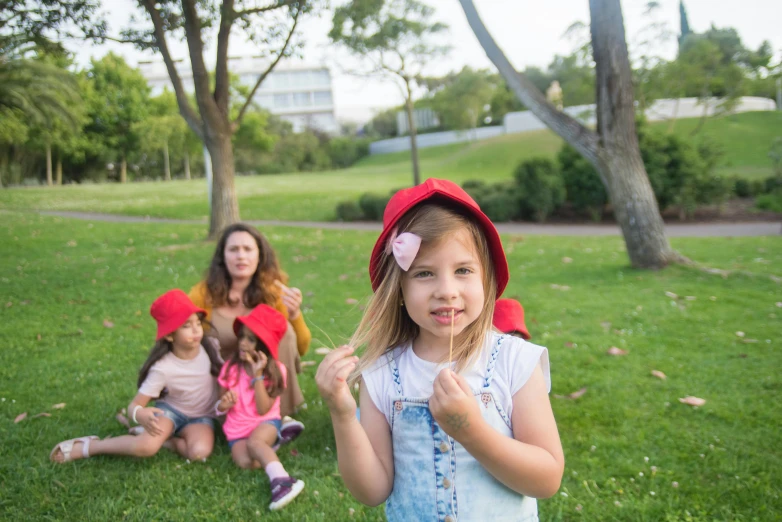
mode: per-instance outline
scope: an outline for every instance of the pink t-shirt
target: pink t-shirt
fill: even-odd
[[[237,397],[237,402],[227,413],[223,428],[227,440],[231,441],[249,437],[253,430],[262,423],[270,420],[281,419],[280,404],[280,396],[275,398],[272,406],[265,415],[259,415],[256,408],[255,397],[255,392],[251,384],[251,378],[245,370],[242,364],[231,365],[227,361],[223,366],[217,381],[223,388],[233,390]],[[279,361],[275,361],[282,373],[283,383],[287,385],[287,369]]]

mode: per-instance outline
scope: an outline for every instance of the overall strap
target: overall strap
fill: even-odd
[[[387,351],[385,355],[388,361],[388,367],[391,372],[395,386],[395,390],[398,396],[403,396],[403,393],[400,376],[398,367],[395,361],[393,354],[394,350]]]
[[[488,388],[491,384],[496,364],[497,359],[499,354],[500,347],[503,342],[507,337],[507,335],[500,335],[497,340],[492,347],[492,350],[487,364],[484,383],[484,387]]]

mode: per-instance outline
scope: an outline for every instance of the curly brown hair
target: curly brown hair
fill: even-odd
[[[267,359],[267,363],[263,370],[264,384],[267,392],[270,398],[275,398],[281,395],[285,388],[285,384],[279,362],[273,358],[270,351],[263,341],[255,337],[255,351],[264,353]],[[239,371],[243,368],[251,378],[253,376],[249,369],[240,358],[241,354],[241,350],[237,350],[234,354],[228,361],[228,370],[234,366],[238,366],[237,370]],[[243,338],[250,329],[245,326],[243,326],[238,335],[239,339]]]
[[[212,305],[218,307],[227,304],[232,306],[238,303],[231,301],[229,296],[232,280],[225,263],[225,250],[228,239],[234,232],[246,232],[253,237],[259,250],[259,261],[250,283],[245,290],[242,299],[244,306],[251,309],[260,304],[275,306],[279,293],[275,284],[276,279],[287,284],[287,275],[280,269],[276,254],[268,241],[256,228],[244,223],[236,223],[225,228],[218,242],[206,275],[206,288]]]

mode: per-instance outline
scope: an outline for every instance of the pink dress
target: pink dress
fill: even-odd
[[[259,415],[256,408],[255,397],[255,392],[251,384],[251,378],[247,373],[242,363],[231,365],[227,362],[223,365],[217,382],[225,389],[234,391],[238,401],[227,413],[223,428],[225,434],[228,441],[232,441],[247,438],[257,426],[264,422],[281,419],[280,406],[280,396],[275,398],[272,406],[265,415]],[[278,361],[274,361],[282,373],[283,383],[287,383],[287,371],[284,365]]]

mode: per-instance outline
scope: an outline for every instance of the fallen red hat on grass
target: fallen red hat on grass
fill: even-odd
[[[531,338],[524,321],[524,311],[520,302],[513,299],[498,299],[495,304],[495,309],[493,319],[493,325],[499,330],[504,333],[509,334],[517,333],[527,340]]]

